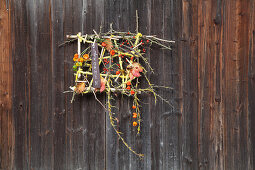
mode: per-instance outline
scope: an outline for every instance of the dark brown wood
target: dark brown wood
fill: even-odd
[[[248,42],[249,40],[248,61],[248,113],[249,127],[248,125],[249,131],[248,130],[249,135],[251,144],[249,148],[249,149],[251,152],[251,154],[249,160],[251,163],[251,170],[254,166],[255,158],[255,148],[254,150],[255,144],[255,132],[252,130],[250,129],[253,129],[253,126],[252,126],[255,122],[255,95],[254,97],[255,91],[255,9],[255,3],[254,1],[250,1],[249,5],[252,12],[248,13],[250,14],[248,15],[250,20],[248,28],[249,28],[248,35],[249,35]]]
[[[80,1],[72,0],[18,1],[10,0],[0,2],[0,106],[0,169],[58,169],[62,170],[103,169],[115,170],[136,169],[152,170],[185,169],[212,169],[254,169],[255,156],[254,152],[255,134],[253,126],[255,122],[255,58],[255,0],[239,0],[235,1],[227,0],[138,0],[84,0]],[[72,59],[77,50],[77,43],[71,43],[63,47],[58,47],[65,39],[66,35],[75,34],[79,32],[91,34],[94,30],[99,32],[102,25],[102,31],[108,31],[111,22],[114,30],[135,32],[136,20],[136,9],[139,15],[139,31],[143,34],[152,34],[162,38],[176,40],[172,51],[162,50],[156,45],[147,49],[147,56],[154,70],[148,72],[148,77],[153,84],[173,87],[173,90],[158,89],[157,93],[170,101],[174,108],[159,100],[155,104],[153,95],[142,94],[142,121],[141,134],[137,134],[135,129],[132,125],[132,99],[119,95],[112,101],[115,106],[114,111],[118,120],[117,129],[122,132],[125,140],[135,151],[146,154],[144,158],[140,159],[129,151],[118,138],[110,124],[108,114],[94,98],[93,94],[75,97],[74,103],[70,103],[72,94],[63,94],[74,82],[74,78],[72,70]],[[106,103],[106,94],[98,94],[98,98],[102,103]],[[146,87],[145,80],[141,77],[141,86]]]

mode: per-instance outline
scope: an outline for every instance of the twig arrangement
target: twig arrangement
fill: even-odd
[[[165,49],[171,50],[170,44],[175,42],[174,41],[164,40],[152,35],[143,35],[138,32],[138,17],[136,19],[137,25],[136,33],[128,32],[119,32],[112,29],[112,25],[109,32],[103,33],[94,31],[94,34],[88,35],[82,35],[79,33],[76,35],[67,35],[68,40],[62,44],[78,40],[78,53],[74,54],[73,59],[74,62],[73,69],[75,77],[75,86],[70,87],[71,91],[66,92],[73,92],[72,103],[76,94],[82,94],[93,93],[96,99],[109,114],[110,123],[119,138],[129,150],[140,157],[145,156],[142,154],[137,152],[130,147],[124,139],[121,132],[117,130],[116,125],[118,121],[113,112],[113,105],[111,104],[115,93],[120,93],[133,98],[133,103],[132,108],[133,112],[132,116],[133,120],[132,125],[137,129],[137,133],[140,133],[141,129],[141,118],[139,93],[153,93],[156,102],[158,98],[162,100],[171,106],[171,103],[156,93],[155,88],[159,87],[151,83],[146,74],[148,72],[145,67],[140,64],[142,63],[146,65],[152,73],[153,71],[149,62],[145,56],[146,52],[145,46],[149,46],[153,44],[156,44]],[[97,44],[99,48],[98,59],[98,65],[100,72],[100,87],[94,87],[93,82],[93,74],[96,74],[93,70],[92,55],[92,50],[90,44]],[[101,93],[104,92],[107,94],[107,101],[105,105],[98,100],[96,93]],[[140,88],[139,81],[139,77],[143,77],[147,81],[148,87],[146,88]],[[81,51],[81,44],[84,44],[85,49]],[[170,87],[159,86],[161,87],[171,89]]]

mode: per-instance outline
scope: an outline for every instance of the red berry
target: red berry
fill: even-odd
[[[104,42],[103,41],[101,45],[104,47],[106,47],[108,45]]]
[[[131,90],[130,94],[131,92],[131,95],[133,95],[135,94],[135,91]]]
[[[111,50],[110,53],[110,55],[113,55],[111,56],[115,55],[115,51],[113,50]]]

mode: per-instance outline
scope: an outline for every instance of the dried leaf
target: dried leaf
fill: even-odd
[[[85,89],[85,83],[83,82],[81,83],[79,83],[76,85],[75,92],[79,94],[83,92]]]
[[[105,47],[108,52],[110,52],[112,50],[113,46],[111,39],[106,39],[104,42],[106,43],[106,47]]]
[[[142,66],[138,63],[135,62],[127,66],[127,69],[130,69],[129,76],[131,80],[135,78],[136,77],[140,77],[141,76],[140,72],[143,72],[143,70]]]
[[[107,81],[107,80],[101,77],[101,82],[100,93],[104,91],[105,89],[105,85]]]

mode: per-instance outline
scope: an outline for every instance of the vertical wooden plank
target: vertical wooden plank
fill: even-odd
[[[53,142],[54,138],[53,119],[54,113],[52,105],[53,101],[52,78],[52,62],[51,58],[52,52],[52,34],[50,26],[51,26],[51,8],[50,1],[45,1],[36,5],[38,8],[37,14],[38,26],[37,28],[32,27],[37,30],[37,34],[35,38],[37,39],[36,44],[29,46],[36,49],[35,56],[35,62],[37,59],[38,65],[38,70],[39,74],[38,76],[39,80],[33,85],[38,87],[37,91],[40,93],[36,96],[41,98],[39,102],[38,100],[35,105],[36,109],[40,109],[38,112],[33,112],[37,117],[40,113],[42,117],[37,118],[40,123],[38,123],[40,127],[40,135],[39,133],[40,138],[41,156],[40,165],[35,165],[35,168],[39,166],[40,168],[49,169],[54,169],[53,165],[55,160],[53,155],[54,151],[54,144]],[[31,126],[28,128],[35,129],[31,120]],[[30,96],[37,95],[31,91],[31,92]],[[34,147],[38,146],[40,144],[36,143]],[[34,70],[31,70],[31,74],[33,74]],[[34,154],[38,154],[35,149]],[[32,81],[35,79],[31,76]],[[30,23],[32,26],[33,22]],[[31,143],[33,142],[31,139]],[[30,64],[33,65],[33,63]]]
[[[252,153],[250,149],[249,128],[249,124],[248,101],[248,69],[249,47],[249,31],[250,13],[254,12],[250,9],[250,5],[248,1],[239,1],[237,13],[238,13],[238,26],[237,30],[238,34],[237,39],[238,39],[237,54],[237,66],[236,64],[237,72],[238,91],[237,100],[237,108],[239,119],[239,132],[240,134],[238,142],[240,146],[240,151],[238,156],[241,162],[240,169],[251,169],[250,155]]]
[[[152,149],[151,128],[151,117],[149,104],[150,100],[149,96],[153,94],[142,94],[138,97],[140,97],[142,102],[140,103],[141,107],[141,115],[142,119],[141,126],[141,131],[139,136],[139,140],[137,145],[139,150],[144,154],[144,158],[140,160],[137,160],[137,165],[138,163],[137,169],[144,169],[148,170],[152,169],[152,159],[151,161],[152,155],[151,153]],[[150,35],[151,27],[150,25],[151,21],[151,0],[146,0],[148,1],[138,1],[137,10],[138,10],[139,22],[139,32],[140,32],[145,35]],[[147,88],[148,84],[143,75],[141,78],[139,78],[141,88]],[[151,56],[148,48],[147,50],[146,57],[149,62]],[[144,67],[145,66],[146,70],[150,70],[148,69],[150,68],[143,63]],[[146,76],[150,76],[151,72],[149,71]]]
[[[39,41],[38,43],[39,27],[38,29],[39,22],[37,19],[40,13],[38,8],[39,4],[34,1],[27,1],[23,3],[25,3],[25,7],[27,11],[27,24],[28,32],[27,37],[25,37],[28,41],[28,45],[27,49],[28,53],[27,58],[27,68],[26,72],[27,76],[27,102],[26,100],[27,105],[26,109],[28,110],[27,116],[25,122],[24,128],[28,133],[26,140],[27,146],[26,151],[27,149],[29,155],[27,160],[29,168],[41,167],[42,154],[41,141],[41,122],[42,114],[41,109],[42,111],[42,105],[38,105],[42,100],[41,99],[42,85],[44,84],[38,84],[38,83],[42,77],[39,73],[41,67],[42,69],[38,55],[38,47]]]
[[[250,6],[249,21],[249,44],[248,57],[249,62],[248,67],[248,106],[249,122],[249,126],[250,140],[251,146],[249,149],[251,152],[250,158],[251,165],[250,169],[254,169],[255,157],[255,131],[253,130],[253,126],[255,122],[255,3],[254,1],[250,1],[249,6]]]
[[[119,140],[117,136],[110,123],[109,117],[107,112],[106,125],[106,169],[128,169],[130,160],[127,154],[128,152],[121,140]],[[105,1],[105,27],[108,31],[110,29],[110,25],[112,22],[113,29],[118,30],[122,27],[122,31],[128,31],[126,27],[128,26],[122,20],[129,22],[129,1],[112,1]],[[130,141],[127,141],[128,132],[130,129],[128,128],[129,122],[128,104],[129,102],[127,98],[119,94],[120,101],[115,101],[111,100],[112,104],[116,106],[117,108],[113,110],[119,122],[117,122],[117,129],[123,133],[123,137],[130,146]],[[126,14],[124,18],[119,17],[122,13]],[[125,157],[127,159],[124,161]]]
[[[228,169],[239,168],[239,166],[235,167],[235,161],[240,164],[239,160],[234,160],[237,153],[238,155],[239,146],[237,145],[239,132],[238,123],[238,117],[236,107],[236,95],[237,90],[236,71],[236,64],[237,60],[236,51],[236,45],[237,39],[236,30],[236,4],[229,1],[225,1],[224,15],[224,23],[223,27],[224,31],[223,48],[223,61],[224,65],[223,70],[223,80],[222,84],[223,88],[222,92],[223,96],[224,124],[224,153],[225,157],[224,162],[224,169]]]
[[[166,39],[172,39],[176,41],[173,47],[171,52],[169,52],[171,56],[165,63],[166,64],[165,68],[168,68],[168,63],[171,63],[170,68],[171,66],[170,73],[166,72],[167,79],[166,83],[171,82],[170,86],[174,88],[170,95],[170,99],[174,107],[170,112],[171,115],[168,116],[171,121],[169,121],[168,129],[171,129],[171,136],[169,140],[171,141],[171,153],[169,163],[166,163],[166,168],[181,169],[182,165],[181,161],[183,160],[182,149],[183,143],[181,123],[182,113],[182,91],[181,87],[182,83],[182,75],[181,77],[182,69],[182,39],[183,21],[182,15],[183,11],[182,7],[183,3],[177,0],[178,1],[170,1],[171,6],[169,13],[172,14],[168,16],[170,19],[169,23],[165,25],[166,29],[165,33]],[[196,13],[194,10],[192,14],[196,17]],[[193,48],[194,52],[196,52],[196,48]],[[168,57],[168,54],[165,55]]]
[[[84,96],[81,104],[83,105],[82,110],[84,115],[83,120],[83,125],[88,129],[87,134],[84,138],[84,143],[86,147],[84,147],[84,152],[86,152],[86,156],[88,161],[88,169],[94,169],[98,170],[105,169],[105,129],[105,111],[103,107],[96,101],[95,97],[92,93],[90,96]],[[100,31],[100,26],[104,26],[104,0],[95,0],[97,1],[90,0],[83,4],[84,8],[88,12],[83,18],[82,22],[87,25],[85,25],[84,34],[92,34],[94,29],[98,34]],[[105,95],[102,93],[97,95],[98,100],[105,104]]]
[[[127,98],[127,102],[123,101],[122,102],[121,104],[124,109],[122,111],[120,108],[120,114],[124,117],[120,117],[124,126],[123,131],[125,132],[126,140],[131,147],[138,153],[142,153],[141,135],[142,131],[140,134],[137,134],[137,128],[132,125],[133,121],[132,115],[133,111],[132,107],[133,103],[133,98],[131,97]],[[134,0],[130,0],[128,4],[128,9],[127,14],[128,12],[128,16],[129,25],[127,25],[128,23],[121,19],[120,21],[120,25],[125,26],[125,31],[128,31],[135,32],[136,28],[136,10],[140,10],[140,8],[138,5],[138,1]],[[129,151],[124,147],[123,148],[122,150],[126,149],[127,153],[128,154],[124,155],[123,156],[123,163],[126,164],[128,169],[143,169],[142,163],[144,159],[141,159],[136,155]],[[125,157],[129,157],[129,162],[125,162]],[[121,145],[124,146],[122,143]],[[121,9],[120,12],[122,12]]]
[[[248,68],[249,34],[249,19],[250,19],[249,15],[252,11],[250,10],[250,6],[248,1],[238,1],[236,5],[236,14],[237,24],[236,31],[237,35],[234,41],[237,40],[236,45],[236,76],[235,80],[237,84],[236,106],[234,111],[237,115],[234,125],[235,125],[234,130],[237,133],[239,133],[237,139],[237,145],[239,145],[238,150],[238,155],[234,155],[238,157],[233,160],[239,159],[240,163],[234,160],[234,167],[237,167],[241,169],[251,169],[249,157],[251,153],[250,149],[249,132],[248,122],[249,124],[248,115],[248,95],[247,91],[248,87]],[[237,124],[237,129],[235,128]]]
[[[73,117],[74,115],[73,104],[71,104],[71,100],[72,94],[67,93],[65,96],[65,103],[66,117],[66,121],[65,123],[66,129],[65,133],[66,135],[65,139],[66,145],[65,149],[66,153],[66,158],[65,162],[66,166],[66,169],[76,169],[74,168],[74,164],[73,143],[74,143],[73,138],[74,133],[78,133],[73,129],[73,122],[74,124]],[[72,68],[73,64],[72,58],[75,52],[74,43],[71,43],[59,49],[64,50],[64,88],[65,90],[69,90],[69,86],[73,84],[74,82],[73,72]],[[73,25],[73,3],[71,0],[69,1],[63,1],[63,8],[64,12],[63,21],[64,19],[63,28],[63,37],[65,40],[65,36],[75,34]]]
[[[122,162],[120,157],[118,156],[122,153],[126,150],[120,149],[120,145],[122,145],[121,141],[119,141],[117,136],[115,132],[110,123],[109,113],[107,111],[106,114],[106,127],[105,136],[106,158],[106,169],[110,169],[115,170],[120,169],[119,164],[123,166],[123,162]],[[126,31],[125,26],[121,24],[120,23],[122,17],[117,17],[123,13],[126,13],[127,8],[128,9],[126,4],[129,2],[125,1],[119,0],[121,1],[106,0],[108,1],[105,1],[104,16],[104,21],[105,19],[104,25],[105,31],[109,31],[111,22],[114,30],[119,30],[121,26],[122,27],[122,31]],[[119,101],[115,101],[111,100],[112,104],[116,106],[116,108],[112,110],[115,112],[115,116],[120,120],[120,117],[119,117],[121,110],[122,107]],[[122,96],[118,95],[120,99],[126,102],[126,97],[124,100],[123,96]],[[123,5],[123,12],[120,12],[121,8]],[[116,128],[120,130],[121,131],[119,128],[119,124],[118,123]],[[127,157],[126,163],[127,162],[129,162]],[[128,20],[125,21],[129,22]],[[126,136],[126,131],[125,134]]]
[[[43,167],[51,170],[53,163],[53,148],[52,144],[53,140],[52,115],[51,99],[52,95],[51,76],[51,62],[50,58],[51,50],[50,42],[51,44],[50,23],[50,14],[49,1],[39,2],[31,1],[27,1],[26,3],[28,27],[28,33],[27,37],[28,42],[28,46],[27,50],[29,55],[22,57],[27,57],[27,67],[28,101],[27,99],[29,105],[27,107],[28,111],[27,120],[25,127],[28,134],[27,142],[28,142],[29,159],[28,160],[30,168],[35,169],[33,168]]]
[[[176,44],[173,44],[173,51],[165,50],[163,52],[163,80],[164,86],[169,87],[173,87],[174,90],[164,89],[163,93],[163,97],[169,101],[170,101],[173,106],[173,108],[165,103],[163,105],[163,113],[160,119],[162,124],[163,132],[162,136],[163,146],[163,165],[162,169],[181,169],[179,164],[180,160],[179,146],[180,142],[178,136],[179,135],[178,122],[180,114],[176,97],[178,97],[179,93],[178,89],[179,81],[175,81],[178,79],[179,53],[177,49],[179,44],[178,39],[181,34],[181,10],[180,12],[181,6],[181,2],[173,0],[171,1],[163,1],[163,30],[164,28],[163,37],[165,39],[172,40],[176,40]]]
[[[181,80],[180,85],[180,111],[182,115],[179,121],[179,125],[181,133],[180,135],[181,145],[181,160],[180,165],[182,169],[198,169],[198,132],[197,132],[199,125],[198,123],[200,119],[198,116],[198,78],[198,52],[197,45],[198,17],[198,11],[197,0],[188,1],[184,0],[182,3],[182,33],[180,41],[181,41],[180,62],[181,66],[180,67]]]
[[[164,162],[163,158],[163,148],[164,144],[162,138],[162,136],[164,132],[163,125],[163,121],[160,120],[163,114],[163,110],[162,106],[165,105],[159,99],[155,105],[154,96],[150,96],[149,99],[150,106],[151,128],[151,157],[152,161],[151,165],[151,169],[163,169]],[[161,50],[157,47],[152,48],[150,51],[150,60],[151,66],[154,70],[153,69],[154,73],[151,72],[150,76],[149,77],[152,84],[156,84],[163,85],[162,82],[164,81],[163,72],[164,72],[163,68],[163,51]],[[158,37],[162,37],[163,35],[163,1],[158,1],[152,0],[151,3],[151,21],[150,25],[151,29],[150,33],[153,35],[157,35]],[[164,92],[160,89],[161,90],[157,90],[157,94],[162,96]]]
[[[214,23],[210,23],[212,26],[212,30],[210,38],[211,38],[211,55],[214,59],[214,67],[212,71],[214,72],[213,77],[213,82],[214,86],[213,90],[211,104],[210,105],[212,113],[211,118],[212,119],[210,127],[210,137],[209,141],[212,141],[208,147],[209,151],[208,168],[211,169],[224,169],[223,143],[223,123],[222,100],[222,88],[221,84],[222,80],[222,73],[221,75],[222,67],[222,44],[223,26],[222,28],[223,22],[223,2],[220,0],[218,0],[217,3],[212,4],[212,13],[211,20]]]
[[[66,103],[65,99],[65,95],[63,93],[65,89],[65,77],[64,68],[65,70],[64,50],[63,48],[59,48],[58,45],[63,42],[65,37],[64,32],[64,4],[62,0],[54,1],[50,0],[50,9],[51,19],[50,23],[51,43],[51,56],[50,61],[51,71],[52,79],[51,77],[52,97],[52,114],[53,114],[52,118],[54,133],[53,139],[54,155],[53,154],[54,160],[54,165],[53,169],[67,169],[66,160],[66,151],[65,149],[67,145],[65,140],[66,134],[66,118],[68,113],[65,106],[66,105],[71,103]]]
[[[224,161],[224,165],[226,169],[231,169],[235,168],[240,169],[246,168],[250,165],[248,157],[249,153],[248,146],[249,148],[248,127],[248,123],[247,100],[248,98],[247,87],[248,76],[247,78],[248,70],[247,66],[248,64],[248,33],[249,13],[248,15],[249,7],[247,1],[238,1],[234,3],[226,0],[225,9],[225,14],[224,37],[223,41],[224,45],[223,55],[224,63],[223,74],[224,78],[223,87],[224,103],[223,107],[224,111],[224,153],[225,157]]]
[[[77,95],[73,104],[73,113],[72,120],[68,120],[73,122],[72,123],[72,134],[73,132],[72,139],[72,161],[73,169],[82,169],[86,167],[88,170],[89,164],[88,157],[86,157],[86,152],[82,149],[88,144],[84,142],[84,140],[83,135],[87,135],[88,128],[87,130],[85,125],[85,128],[83,125],[83,120],[85,115],[86,117],[87,113],[88,112],[85,113],[81,110],[82,108],[81,102],[83,97],[80,94],[78,97]],[[82,19],[83,11],[83,5],[84,5],[83,1],[72,1],[72,10],[69,16],[71,15],[72,17],[72,23],[70,23],[72,28],[72,34],[76,34],[82,30],[82,26],[84,22]],[[77,53],[77,44],[74,44],[72,51],[72,56],[76,53]],[[69,61],[70,61],[72,57],[70,56]],[[69,70],[71,71],[71,67]],[[73,84],[74,80],[73,82],[70,84]]]
[[[15,128],[15,148],[14,153],[15,157],[14,160],[15,168],[24,169],[28,169],[30,161],[29,162],[30,152],[26,148],[30,148],[26,138],[28,138],[27,129],[25,129],[25,126],[28,115],[29,110],[27,109],[29,105],[27,101],[29,100],[28,93],[27,88],[28,90],[27,69],[29,69],[28,64],[27,58],[28,54],[28,37],[27,39],[28,31],[27,10],[24,2],[18,1],[12,1],[12,13],[11,17],[12,23],[12,30],[11,28],[13,46],[12,50],[13,62],[13,76],[14,74],[13,81],[13,112]]]
[[[14,134],[15,136],[14,129],[14,123],[12,111],[13,106],[12,105],[12,67],[11,44],[11,11],[9,2],[1,1],[0,4],[0,69],[0,109],[0,169],[14,169]]]
[[[213,125],[214,97],[213,99],[214,91],[214,85],[213,81],[214,73],[214,59],[212,56],[212,52],[211,48],[212,44],[211,39],[212,41],[212,20],[210,20],[212,12],[211,13],[212,7],[211,1],[198,1],[198,32],[199,36],[198,43],[198,84],[199,88],[198,93],[199,101],[198,105],[199,109],[198,112],[199,120],[198,127],[198,138],[199,146],[198,156],[199,160],[198,164],[200,169],[208,169],[211,162],[210,155],[211,142],[213,134],[212,135],[211,126]]]

